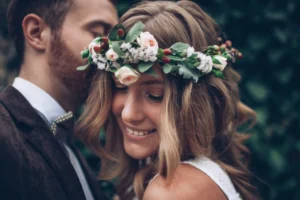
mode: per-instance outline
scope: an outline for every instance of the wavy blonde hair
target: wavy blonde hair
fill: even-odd
[[[158,129],[160,144],[158,152],[150,158],[151,162],[147,164],[144,160],[135,160],[127,155],[123,147],[123,140],[121,132],[111,111],[111,107],[113,96],[113,85],[111,73],[100,71],[96,73],[85,108],[78,122],[76,132],[78,137],[98,155],[100,156],[102,161],[100,177],[104,179],[118,178],[117,186],[119,194],[122,200],[128,200],[133,198],[134,192],[129,190],[133,182],[136,195],[141,199],[149,181],[154,175],[158,173],[170,180],[174,171],[183,160],[194,158],[201,155],[205,155],[221,165],[226,170],[235,186],[244,199],[255,199],[255,189],[250,183],[250,173],[247,169],[247,163],[249,151],[242,143],[248,137],[237,132],[237,126],[251,117],[255,118],[255,112],[239,101],[237,84],[241,78],[231,67],[227,67],[224,72],[226,80],[219,79],[209,75],[204,77],[197,83],[174,76],[165,75],[165,90],[160,117],[160,123]],[[161,1],[154,2],[143,2],[125,13],[120,20],[127,31],[138,21],[142,21],[145,25],[144,31],[149,31],[158,41],[160,48],[167,48],[177,42],[187,43],[194,47],[197,52],[203,50],[209,45],[217,44],[217,38],[219,34],[218,25],[195,3],[188,1],[173,2]],[[99,140],[99,131],[103,127],[106,133],[106,141],[105,148],[101,147]]]

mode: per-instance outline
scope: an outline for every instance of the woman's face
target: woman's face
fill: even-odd
[[[121,84],[114,78],[115,89],[112,106],[112,110],[123,135],[123,143],[126,153],[131,157],[135,159],[144,159],[154,154],[158,151],[159,143],[159,137],[157,132],[157,128],[159,120],[159,116],[164,92],[164,87],[162,71],[155,65],[154,69],[158,76],[156,77],[146,74],[142,74],[138,81],[128,86]]]

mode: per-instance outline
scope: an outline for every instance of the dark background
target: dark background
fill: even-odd
[[[258,184],[261,196],[265,199],[291,199],[295,200],[300,199],[300,109],[300,86],[299,82],[300,52],[300,0],[205,0],[197,2],[222,26],[223,30],[232,41],[234,46],[238,48],[243,54],[244,58],[236,64],[236,69],[243,77],[240,86],[241,100],[256,111],[258,119],[257,124],[247,132],[252,135],[247,144],[252,152],[251,170],[262,180]],[[15,51],[7,32],[5,15],[8,0],[0,0],[0,89],[11,83],[17,72],[18,62],[15,56]],[[120,15],[137,1],[117,1],[117,8]],[[98,168],[97,159],[89,154],[88,150],[82,149],[93,167]],[[114,193],[113,185],[107,182],[101,182],[109,195]]]

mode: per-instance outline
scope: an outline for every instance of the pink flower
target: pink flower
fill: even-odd
[[[156,40],[153,35],[148,32],[142,32],[138,38],[137,39],[138,44],[142,47],[145,48],[153,48],[157,50],[158,50],[158,44]]]
[[[111,61],[115,61],[119,58],[118,54],[114,51],[112,50],[114,49],[111,49],[107,51],[106,54],[106,58]]]
[[[123,66],[115,72],[115,75],[119,82],[123,84],[128,86],[132,84],[138,80],[140,76],[140,75],[137,71],[126,66]]]
[[[213,63],[213,67],[222,71],[223,71],[227,64],[227,59],[224,57],[220,55],[217,55],[213,57],[218,60],[221,64],[219,64]]]

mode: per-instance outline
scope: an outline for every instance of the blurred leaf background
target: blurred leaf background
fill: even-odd
[[[247,143],[252,152],[251,170],[263,181],[257,183],[262,199],[290,199],[295,200],[300,199],[300,111],[300,55],[300,0],[203,0],[196,2],[205,10],[220,24],[223,30],[232,41],[234,46],[243,52],[244,58],[237,64],[236,68],[243,78],[240,84],[241,100],[257,112],[258,118],[256,126],[248,131],[252,136]],[[1,0],[0,7],[0,89],[11,83],[17,73],[18,63],[11,40],[6,29],[7,25],[5,17],[8,0]],[[137,1],[117,1],[117,8],[120,16]],[[91,155],[87,149],[82,148],[85,155],[93,168],[97,170],[99,163],[98,159]],[[102,186],[111,197],[115,191],[112,183],[102,181]]]

